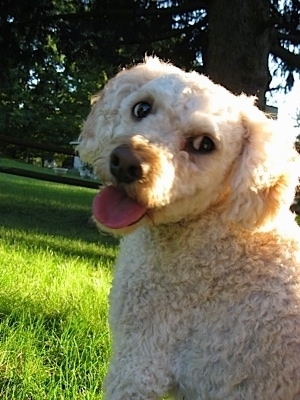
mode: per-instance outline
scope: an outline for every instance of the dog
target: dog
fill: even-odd
[[[300,261],[299,228],[290,209],[298,179],[299,160],[291,140],[277,122],[270,119],[254,105],[255,99],[242,94],[237,96],[197,72],[186,72],[155,57],[149,57],[142,63],[118,73],[97,96],[81,132],[78,150],[82,159],[92,164],[95,172],[102,180],[103,188],[93,201],[93,217],[102,230],[122,236],[110,297],[110,325],[112,336],[112,356],[104,385],[105,399],[110,400],[153,400],[168,396],[176,399],[201,400],[300,400]]]

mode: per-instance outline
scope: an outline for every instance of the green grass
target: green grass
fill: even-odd
[[[97,193],[93,190],[57,184],[4,174],[0,174],[0,370],[0,398],[17,400],[64,399],[100,399],[102,395],[102,383],[110,350],[110,343],[107,322],[107,299],[111,278],[111,269],[116,253],[116,242],[108,236],[101,235],[90,221],[92,197]]]
[[[0,157],[0,166],[7,167],[21,168],[21,169],[33,171],[46,173],[54,175],[54,172],[52,168],[43,168],[40,166],[35,165],[27,163],[26,162],[17,160]]]
[[[55,175],[53,168],[49,168],[43,167],[36,165],[31,164],[24,161],[17,160],[0,157],[0,167],[5,167],[16,168],[25,170],[30,171],[42,173],[50,175]],[[79,172],[74,169],[69,169],[66,174],[64,176],[78,179],[82,179],[84,181],[90,178],[80,177]]]

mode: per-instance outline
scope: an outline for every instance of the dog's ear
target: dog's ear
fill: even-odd
[[[101,101],[103,96],[103,91],[102,91],[96,95],[92,96],[90,103],[91,103],[91,110],[86,120],[83,125],[81,133],[79,137],[79,143],[75,150],[80,154],[80,158],[85,162],[93,163],[94,158],[96,146],[95,139],[96,141],[96,134],[98,114],[98,105]]]
[[[277,122],[269,119],[260,111],[253,106],[241,113],[241,119],[245,132],[244,144],[240,155],[230,177],[229,192],[224,213],[225,218],[242,224],[249,229],[260,227],[273,219],[284,208],[288,210],[293,200],[298,179],[299,158],[292,144],[292,138],[287,137],[287,132],[279,129]]]

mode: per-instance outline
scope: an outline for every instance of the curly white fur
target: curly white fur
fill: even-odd
[[[126,204],[143,211],[142,216],[126,224],[126,218],[115,205],[115,212],[122,222],[109,225],[106,212],[100,210],[94,215],[102,229],[123,235],[110,298],[110,323],[113,340],[113,353],[105,383],[106,400],[158,399],[166,395],[189,400],[300,400],[300,262],[299,229],[289,209],[297,181],[297,156],[280,127],[255,107],[251,98],[236,96],[197,73],[186,73],[155,58],[147,58],[143,64],[121,72],[109,82],[94,105],[81,133],[79,149],[81,157],[94,165],[95,171],[109,187],[101,204],[109,209],[109,194],[114,190],[126,198]],[[129,174],[124,181],[113,170],[125,153]],[[134,107],[141,102],[145,102],[151,109],[140,118],[134,115]],[[117,164],[112,158],[117,148]]]

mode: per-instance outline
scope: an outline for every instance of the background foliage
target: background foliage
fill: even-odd
[[[299,22],[300,18],[300,3],[296,0],[253,0],[220,2],[216,0],[96,0],[24,0],[20,2],[9,0],[0,0],[0,133],[13,136],[64,145],[78,136],[82,122],[89,110],[89,97],[102,87],[109,77],[118,71],[121,67],[141,60],[146,53],[153,53],[188,70],[192,68],[207,74],[233,91],[259,95],[259,105],[263,108],[271,77],[268,68],[268,62],[271,56],[276,65],[275,72],[283,75],[286,91],[293,86],[295,74],[299,74],[300,68],[299,44],[300,40]],[[11,156],[19,156],[10,148]],[[2,151],[8,151],[7,147],[2,146]]]

